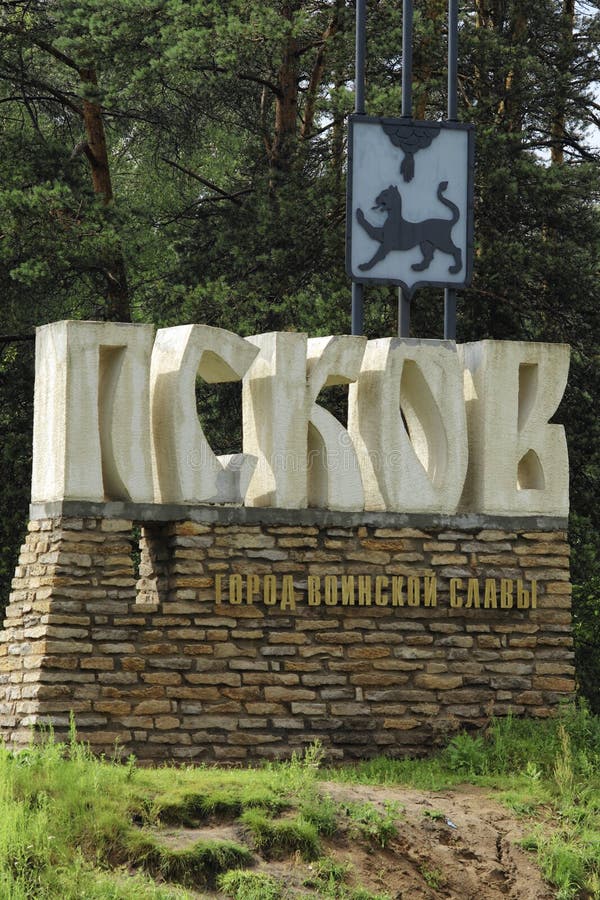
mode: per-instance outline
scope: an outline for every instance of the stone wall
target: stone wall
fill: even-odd
[[[287,755],[319,737],[333,759],[423,753],[456,729],[480,727],[493,715],[549,716],[574,690],[568,551],[565,532],[553,521],[431,520],[417,524],[399,516],[362,514],[363,525],[350,515],[310,516],[271,510],[261,523],[230,509],[184,521],[142,524],[139,555],[133,518],[107,518],[89,504],[90,515],[32,518],[15,574],[4,630],[0,634],[0,731],[10,745],[20,747],[30,741],[32,725],[50,723],[59,737],[67,733],[72,711],[79,735],[98,751],[112,753],[116,743],[142,760],[248,761]]]

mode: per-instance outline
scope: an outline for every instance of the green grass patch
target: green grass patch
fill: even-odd
[[[170,882],[176,882],[190,888],[214,886],[218,875],[231,869],[252,865],[252,856],[248,849],[230,841],[199,841],[186,849],[174,849],[163,846],[156,840],[143,834],[130,835],[127,847],[128,861],[155,876]]]
[[[250,837],[256,850],[268,858],[281,858],[292,853],[299,852],[305,860],[314,860],[319,856],[320,852],[319,834],[316,826],[301,816],[289,819],[272,819],[266,814],[259,810],[247,810],[240,818],[240,822]]]
[[[227,873],[219,877],[218,884],[219,890],[234,900],[281,900],[284,896],[284,887],[281,881],[265,873],[257,873],[240,870],[226,872]]]

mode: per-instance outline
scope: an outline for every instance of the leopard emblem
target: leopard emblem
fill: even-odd
[[[437,191],[437,199],[452,211],[452,219],[431,218],[418,222],[407,221],[402,214],[402,198],[397,187],[391,185],[380,193],[375,200],[374,210],[387,213],[387,217],[382,226],[372,225],[366,218],[362,210],[357,208],[356,216],[359,223],[373,240],[379,242],[380,246],[369,261],[358,266],[361,271],[368,271],[393,251],[406,251],[418,246],[423,256],[422,260],[411,265],[412,271],[425,271],[429,266],[436,250],[452,256],[454,261],[448,268],[449,274],[457,274],[463,267],[461,249],[454,244],[451,235],[452,229],[460,217],[460,212],[455,203],[443,196],[448,184],[447,180],[439,183]]]

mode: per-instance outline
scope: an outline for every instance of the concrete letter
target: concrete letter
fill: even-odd
[[[366,340],[359,337],[339,336],[307,340],[306,335],[291,333],[271,333],[248,338],[261,352],[244,379],[243,398],[244,420],[244,450],[257,456],[259,461],[246,496],[246,505],[286,508],[303,508],[309,505],[337,509],[359,510],[363,508],[362,486],[356,456],[347,432],[334,417],[315,403],[322,386],[348,383],[357,378]]]
[[[412,512],[455,513],[461,493],[467,466],[467,440],[461,368],[454,344],[447,342],[386,338],[368,342],[358,382],[349,388],[349,433],[355,445],[361,469],[367,509]]]
[[[323,386],[354,383],[358,377],[367,342],[366,338],[355,336],[336,336],[308,340],[307,353],[308,399],[309,406],[308,447],[309,466],[307,475],[308,505],[315,507],[342,510],[362,510],[364,506],[364,495],[360,470],[356,453],[348,432],[333,415],[315,402]]]
[[[563,426],[547,424],[560,403],[566,384],[569,365],[569,349],[568,345],[519,342],[482,341],[458,347],[465,369],[465,393],[469,438],[469,468],[461,508],[483,513],[518,515],[536,514],[562,516],[568,515],[568,461],[566,441]]]
[[[199,374],[206,382],[215,383],[240,380],[256,356],[257,349],[237,335],[225,330],[204,325],[187,325],[158,330],[151,363],[151,415],[153,442],[153,472],[157,499],[161,502],[234,502],[241,503],[256,460],[244,454],[217,458],[208,444],[197,415],[195,392],[196,379]]]

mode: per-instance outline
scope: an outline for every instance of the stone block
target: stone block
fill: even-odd
[[[414,683],[417,688],[424,688],[432,690],[440,690],[444,691],[459,687],[463,682],[463,677],[458,675],[432,674],[420,673],[415,676]]]

